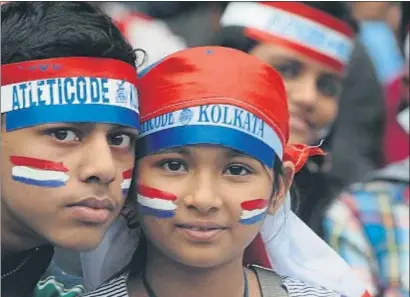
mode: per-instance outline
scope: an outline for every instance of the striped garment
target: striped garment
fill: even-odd
[[[374,296],[395,297],[409,297],[409,184],[402,182],[372,181],[353,185],[349,191],[342,193],[328,211],[324,220],[325,236],[328,243],[349,263],[360,278],[368,284],[368,289]]]
[[[312,286],[306,284],[300,281],[287,277],[282,277],[282,285],[287,291],[289,297],[343,297],[343,296],[334,292],[329,290],[322,287]],[[127,286],[128,272],[121,275],[112,279],[101,286],[96,290],[90,293],[83,296],[84,297],[130,297],[127,290]],[[272,296],[262,296],[265,297],[274,297]]]

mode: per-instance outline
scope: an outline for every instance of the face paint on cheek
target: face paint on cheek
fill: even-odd
[[[126,197],[128,193],[128,191],[130,187],[132,175],[133,169],[129,169],[129,170],[123,172],[122,174],[123,178],[123,182],[121,184],[121,188],[123,197]]]
[[[239,221],[241,224],[248,225],[254,224],[264,219],[265,217],[268,206],[268,201],[264,199],[255,199],[253,200],[246,201],[242,203],[241,204],[241,208],[243,209]]]
[[[64,186],[69,179],[68,170],[61,162],[57,162],[38,159],[27,157],[15,156],[11,156],[10,159],[11,163],[14,165],[12,169],[12,179],[15,181],[26,184],[40,187],[44,187],[55,188]]]
[[[177,206],[173,202],[178,198],[173,194],[169,193],[159,190],[142,185],[138,185],[138,191],[137,200],[139,205],[138,208],[140,214],[149,216],[153,216],[159,218],[170,218],[174,216]]]

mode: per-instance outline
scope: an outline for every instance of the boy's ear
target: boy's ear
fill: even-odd
[[[273,182],[278,183],[279,183],[279,189],[275,196],[271,200],[270,204],[268,208],[268,213],[272,215],[276,213],[276,212],[284,202],[287,196],[286,194],[288,193],[292,184],[294,178],[295,172],[295,168],[294,164],[290,161],[284,161],[283,164],[283,168],[284,172],[283,176],[278,177],[281,180],[276,180]]]

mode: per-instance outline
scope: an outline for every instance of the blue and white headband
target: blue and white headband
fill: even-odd
[[[2,65],[1,92],[1,113],[6,115],[5,127],[7,131],[43,124],[63,122],[86,122],[115,124],[139,129],[139,122],[137,82],[136,71],[133,66],[119,60],[98,58],[80,57],[69,57],[38,60]]]

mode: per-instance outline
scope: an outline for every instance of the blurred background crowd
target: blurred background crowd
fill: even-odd
[[[408,57],[409,47],[409,2],[307,2],[306,4],[323,11],[351,25],[355,32],[353,53],[342,78],[323,73],[323,69],[314,69],[307,58],[282,52],[279,47],[269,47],[268,42],[252,40],[244,35],[245,27],[223,23],[223,15],[233,2],[189,2],[143,1],[139,2],[92,2],[98,5],[114,19],[120,29],[134,47],[146,51],[141,60],[141,70],[172,53],[187,47],[206,45],[219,45],[233,47],[257,56],[271,64],[283,75],[289,96],[292,123],[291,140],[306,142],[312,145],[321,145],[329,153],[324,157],[314,157],[296,177],[297,194],[293,204],[296,212],[311,228],[345,258],[369,285],[374,293],[384,296],[408,296],[409,246],[408,232],[409,218],[409,181],[408,162],[409,152],[408,117],[409,95]],[[81,276],[76,255],[64,251],[56,254],[56,261],[69,272]]]

